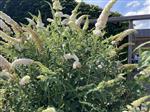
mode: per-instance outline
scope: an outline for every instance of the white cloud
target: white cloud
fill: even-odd
[[[130,7],[136,7],[140,5],[140,2],[136,1],[132,1],[130,2],[125,6]]]
[[[144,5],[143,3],[143,8],[140,8],[140,9],[136,11],[132,11],[125,14],[125,16],[136,15],[150,14],[150,0],[145,0]]]
[[[140,9],[136,11],[132,11],[125,14],[125,16],[138,15],[150,14],[150,0],[145,0],[145,2],[143,4],[143,8],[140,8]],[[141,29],[150,28],[150,20],[147,20],[143,21],[138,21],[134,22],[135,26],[135,29]]]
[[[146,0],[144,4],[145,5],[150,5],[150,0]]]
[[[150,29],[150,20],[142,20],[140,21],[134,21],[135,26],[133,27],[136,29]]]

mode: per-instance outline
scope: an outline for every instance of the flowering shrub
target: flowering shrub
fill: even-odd
[[[145,106],[144,110],[148,111],[149,102],[146,101],[150,97],[146,93],[146,89],[143,84],[149,81],[149,64],[143,64],[145,59],[150,58],[145,55],[142,56],[143,62],[140,64],[123,64],[118,59],[122,49],[133,43],[126,43],[118,48],[119,42],[128,35],[135,32],[135,29],[130,29],[106,39],[103,38],[104,33],[104,29],[106,25],[110,10],[110,9],[117,0],[111,0],[106,6],[98,19],[94,30],[88,30],[89,22],[88,15],[84,15],[78,18],[77,19],[79,5],[73,10],[71,15],[63,14],[61,5],[59,0],[53,0],[53,19],[49,18],[47,19],[49,23],[46,27],[42,21],[40,11],[38,17],[34,16],[33,14],[32,19],[28,18],[29,24],[27,25],[20,25],[10,18],[9,16],[2,12],[0,12],[0,20],[4,25],[0,26],[2,30],[0,30],[0,36],[3,40],[0,47],[0,66],[1,70],[0,75],[1,78],[0,83],[0,106],[2,111],[5,112],[9,111],[12,112],[67,112],[120,112],[125,111],[134,112],[137,107],[139,111],[141,104]]]

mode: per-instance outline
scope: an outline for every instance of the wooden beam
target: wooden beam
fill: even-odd
[[[126,16],[114,17],[110,17],[108,20],[108,22],[119,22],[125,21],[129,21],[133,20],[131,21],[138,20],[148,20],[149,19],[150,21],[150,14],[145,14],[147,15],[140,15],[130,16]],[[97,19],[90,19],[90,23],[96,23]]]
[[[138,20],[145,20],[150,19],[150,14],[146,14],[148,15],[139,15],[131,16],[127,16],[113,17],[109,18],[108,22],[109,20],[109,22],[120,21],[129,21],[133,20],[131,21]]]

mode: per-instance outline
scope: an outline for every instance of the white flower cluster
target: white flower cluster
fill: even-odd
[[[135,29],[130,29],[126,30],[117,35],[111,38],[115,41],[116,42],[122,41],[125,37],[127,37],[129,35],[137,32]]]
[[[73,59],[75,60],[73,64],[73,69],[81,68],[81,62],[80,64],[79,59],[75,54],[71,55],[70,53],[66,54],[65,53],[64,57],[66,60]]]
[[[19,84],[22,86],[23,86],[29,83],[30,81],[30,76],[27,75],[25,76],[20,80]]]
[[[42,21],[41,13],[39,11],[39,15],[38,15],[36,27],[39,28],[43,28],[44,27],[44,23]]]
[[[148,111],[149,109],[148,104],[149,106],[148,98],[149,100],[150,96],[145,96],[141,98],[132,102],[131,105],[127,105],[127,109],[129,110],[125,111],[122,112],[150,112]]]
[[[7,70],[14,69],[16,66],[21,65],[26,65],[24,66],[32,64],[34,61],[31,59],[24,59],[26,58],[22,59],[17,59],[13,62],[12,63],[8,62],[6,58],[4,58],[1,54],[0,57],[0,66],[3,70]]]
[[[34,22],[35,21],[29,18],[26,18],[26,19],[29,23],[29,24],[34,26],[35,25],[37,24]]]
[[[44,81],[48,78],[47,77],[43,75],[39,75],[38,77],[37,75],[37,79],[42,80],[40,81]]]
[[[53,10],[54,8],[57,12],[58,11],[62,10],[62,7],[59,0],[52,0],[53,4]]]
[[[8,62],[6,58],[4,58],[1,54],[0,57],[0,69],[1,67],[4,71],[5,68],[5,70],[9,70],[11,66],[11,63]]]
[[[102,32],[101,32],[105,27],[108,20],[109,14],[110,14],[110,10],[117,0],[110,0],[108,4],[106,5],[101,14],[97,20],[97,23],[95,25],[96,28],[95,29],[93,32],[93,34],[97,35],[98,36],[102,36]]]
[[[0,12],[0,19],[4,21],[9,25],[10,25],[14,32],[15,32],[16,36],[20,36],[20,34],[22,31],[22,30],[21,26],[10,17],[6,14],[1,11]]]
[[[56,112],[55,108],[51,107],[48,107],[48,108],[42,111],[43,112]]]
[[[7,42],[11,44],[14,44],[22,42],[21,41],[21,39],[14,38],[8,35],[4,32],[0,30],[0,37],[6,41]]]
[[[18,23],[17,23],[10,17],[1,11],[0,12],[0,19],[4,20],[6,22],[10,25],[13,25],[18,27],[19,26]]]
[[[5,32],[11,32],[10,26],[9,28],[7,24],[6,26],[6,23],[2,20],[0,18],[0,28]]]
[[[26,65],[24,66],[29,65],[31,65],[34,61],[31,59],[27,59],[23,58],[25,59],[16,59],[13,63],[12,61],[11,67],[14,68],[19,65]]]

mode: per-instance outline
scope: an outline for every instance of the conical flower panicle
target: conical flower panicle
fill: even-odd
[[[10,25],[16,26],[19,27],[21,27],[17,24],[19,23],[17,23],[10,17],[6,14],[1,11],[0,12],[0,18]]]
[[[106,27],[106,23],[107,23],[110,12],[110,10],[114,4],[115,4],[117,0],[110,0],[109,2],[104,8],[102,12],[97,20],[97,23],[95,25],[95,31],[94,29],[93,33],[98,36],[102,36],[101,31]]]
[[[107,87],[111,87],[118,83],[119,82],[125,79],[120,75],[116,78],[111,80],[105,81],[100,82],[97,87],[97,90],[101,90],[100,91]]]
[[[9,28],[7,24],[6,26],[6,23],[2,20],[0,18],[0,28],[5,32],[11,32],[10,26]]]
[[[105,41],[104,39],[102,43],[111,43],[113,45],[118,45],[120,41],[122,41],[125,37],[129,37],[127,36],[133,34],[137,32],[135,29],[128,29],[120,33],[105,39]]]
[[[3,71],[3,69],[6,70],[10,70],[11,66],[11,63],[8,62],[6,58],[4,58],[1,54],[0,57],[0,69],[1,67]]]
[[[129,29],[127,30],[126,30],[110,38],[112,41],[119,42],[123,40],[123,39],[129,35],[130,35],[137,32],[135,29]]]
[[[13,63],[12,61],[11,68],[14,68],[19,65],[30,65],[35,61],[31,59],[21,58],[23,59],[16,59]]]
[[[144,102],[150,98],[150,94],[149,96],[145,96],[141,98],[139,98],[139,99],[132,102],[131,105],[134,107],[138,107],[139,106]]]
[[[12,37],[8,35],[4,32],[0,30],[0,37],[7,42],[11,44],[16,44],[21,42],[21,39],[17,39]]]
[[[57,11],[61,11],[62,9],[62,8],[61,4],[59,0],[54,0],[52,1],[53,3],[53,9]]]
[[[81,68],[82,65],[81,64],[79,61],[75,61],[73,64],[73,69],[76,69]]]
[[[81,64],[79,61],[79,58],[74,54],[71,55],[70,53],[66,54],[65,53],[64,57],[66,60],[73,59],[75,60],[73,64],[73,69],[76,69],[81,68],[82,65]]]
[[[56,112],[55,108],[51,107],[48,107],[48,108],[42,111],[43,112]]]
[[[27,75],[25,76],[21,79],[19,83],[21,87],[22,86],[23,86],[29,83],[31,78],[29,78],[31,77]]]
[[[43,28],[44,27],[44,23],[42,22],[42,18],[41,13],[42,12],[38,11],[38,14],[36,27],[39,28]]]
[[[138,67],[138,64],[125,64],[119,67],[121,68],[118,69],[123,70],[132,70]]]
[[[21,31],[22,33],[23,31],[20,25],[16,22],[10,17],[6,14],[1,11],[0,12],[0,19],[4,20],[5,22],[11,26],[16,35],[20,35]]]

